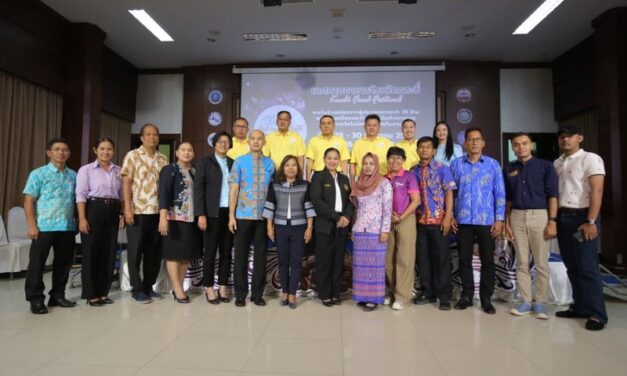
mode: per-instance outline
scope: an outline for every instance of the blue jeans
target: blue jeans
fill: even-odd
[[[595,318],[606,324],[608,319],[605,305],[597,251],[599,238],[589,241],[579,242],[573,235],[578,232],[579,227],[587,221],[587,209],[579,210],[560,210],[557,223],[558,241],[562,258],[567,269],[567,273],[572,287],[574,303],[570,307],[577,312]],[[597,221],[598,233],[600,237],[600,217]]]

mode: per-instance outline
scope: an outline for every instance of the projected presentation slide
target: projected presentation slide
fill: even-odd
[[[417,122],[417,136],[431,135],[435,120],[435,71],[389,72],[378,71],[374,72],[295,73],[246,73],[242,74],[241,114],[249,120],[252,129],[260,129],[267,133],[276,130],[276,116],[279,111],[288,110],[292,116],[291,130],[300,134],[306,142],[312,137],[319,134],[319,118],[327,113],[335,118],[337,133],[346,139],[350,148],[354,141],[364,136],[364,118],[369,114],[378,114],[381,119],[381,135],[395,142],[402,140],[401,122],[408,118]]]

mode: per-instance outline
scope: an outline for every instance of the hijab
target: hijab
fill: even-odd
[[[368,152],[363,156],[362,161],[362,167],[366,158],[372,158],[374,162],[375,168],[372,175],[368,176],[364,174],[363,167],[360,173],[359,178],[357,182],[353,182],[351,189],[350,200],[356,205],[358,196],[367,196],[374,192],[379,185],[385,178],[379,174],[379,163],[377,155],[373,153]]]

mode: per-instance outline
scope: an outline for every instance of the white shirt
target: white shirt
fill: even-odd
[[[338,213],[342,213],[342,205],[341,192],[338,181],[337,174],[334,178],[335,188],[335,211]]]
[[[601,157],[594,153],[586,152],[582,149],[569,156],[562,155],[553,162],[559,177],[559,207],[572,208],[577,209],[588,208],[590,201],[590,190],[589,177],[596,175],[605,175],[604,163]]]

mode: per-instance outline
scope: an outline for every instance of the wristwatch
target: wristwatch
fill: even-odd
[[[587,224],[589,224],[594,225],[595,223],[595,219],[587,219]]]
[[[550,221],[557,222],[557,217],[551,217],[547,220]]]

